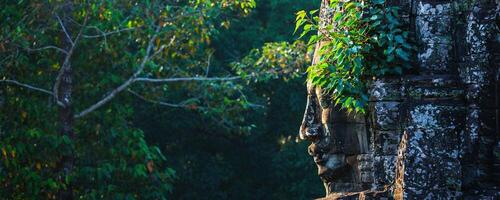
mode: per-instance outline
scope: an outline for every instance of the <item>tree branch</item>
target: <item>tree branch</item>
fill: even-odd
[[[262,109],[266,107],[263,105],[253,103],[249,101],[248,100],[248,99],[241,89],[237,89],[237,90],[240,94],[244,101],[248,103],[246,104],[250,107],[255,108],[260,108]]]
[[[67,51],[61,48],[54,46],[50,45],[48,46],[37,48],[32,48],[26,47],[25,49],[29,51],[29,52],[34,51],[39,51],[49,49],[53,49],[58,51],[67,55],[68,53]]]
[[[64,24],[58,14],[56,14],[56,18],[57,18],[59,23],[63,30],[63,31],[65,34],[68,40],[71,44],[73,46],[75,45],[75,41],[74,43],[73,41],[69,33],[68,33],[66,28]]]
[[[58,92],[61,80],[65,70],[66,70],[71,67],[70,62],[71,57],[73,53],[77,43],[81,36],[84,28],[82,27],[76,37],[74,41],[72,40],[59,16],[56,14],[57,19],[58,18],[59,22],[65,33],[68,38],[68,39],[71,44],[69,51],[66,51],[66,56],[60,69],[53,87],[53,92],[56,102],[59,106],[65,107],[66,105],[59,100],[59,96]],[[84,25],[86,24],[88,19],[88,15],[86,15],[84,21]]]
[[[169,78],[162,78],[164,79],[158,78],[146,78],[144,77],[140,78],[136,78],[135,81],[140,82],[146,82],[159,83],[174,82],[178,82],[197,81],[228,81],[241,79],[241,77],[239,76],[233,76],[231,77],[189,77]]]
[[[135,30],[136,28],[137,27],[130,28],[126,28],[113,31],[107,32],[102,31],[102,30],[95,26],[90,26],[90,28],[96,29],[96,30],[101,33],[97,35],[83,35],[84,38],[93,38],[106,37],[110,35],[126,31]]]
[[[126,31],[133,30],[137,29],[139,27],[127,28],[121,29],[109,32],[105,32],[100,29],[96,26],[88,26],[88,27],[96,30],[101,34],[95,35],[88,35],[82,34],[83,38],[98,38],[103,37],[104,39],[104,43],[108,48],[107,37],[107,36],[118,33]]]
[[[79,114],[75,115],[75,118],[80,118],[86,115],[107,103],[108,102],[116,96],[116,95],[124,90],[133,83],[136,78],[144,69],[147,62],[150,58],[150,55],[152,50],[154,46],[154,42],[159,32],[161,27],[159,25],[156,29],[155,33],[151,38],[148,43],[146,50],[145,56],[143,57],[142,61],[139,66],[139,67],[133,75],[126,81],[112,91],[106,96],[102,99],[97,102],[81,112]]]
[[[140,99],[150,103],[157,104],[164,106],[172,107],[177,108],[185,108],[187,107],[184,102],[182,102],[178,104],[169,103],[165,102],[152,100],[145,97],[129,89],[127,91]]]
[[[213,52],[209,54],[207,64],[205,75],[205,77],[208,77],[210,69],[211,59],[211,58],[213,54]]]
[[[19,82],[15,80],[11,80],[7,79],[5,80],[0,80],[0,82],[3,82],[12,84],[16,85],[33,90],[47,94],[52,95],[54,94],[50,91],[42,88],[37,87],[27,84]]]

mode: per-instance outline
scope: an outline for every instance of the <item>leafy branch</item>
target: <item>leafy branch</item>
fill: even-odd
[[[319,57],[307,70],[309,81],[325,90],[329,94],[336,105],[340,105],[349,112],[365,113],[365,108],[368,102],[368,95],[366,89],[367,79],[388,75],[401,75],[404,69],[410,68],[410,58],[414,48],[409,39],[409,33],[405,30],[399,18],[398,7],[387,5],[386,0],[373,0],[369,1],[359,0],[350,0],[346,1],[332,0],[328,6],[334,11],[330,19],[320,19],[316,16],[317,10],[310,11],[309,15],[304,11],[298,11],[296,18],[296,31],[303,27],[299,39],[305,37],[312,31],[318,30],[318,34],[310,36],[308,43],[310,49],[316,47],[315,57]],[[321,22],[329,23],[320,26]]]

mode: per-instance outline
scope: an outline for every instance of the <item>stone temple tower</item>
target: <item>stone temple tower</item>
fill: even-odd
[[[318,166],[318,174],[324,183],[327,195],[324,199],[500,199],[500,0],[388,0],[388,4],[400,6],[403,17],[419,48],[413,60],[413,70],[400,77],[380,77],[369,84],[370,103],[367,115],[348,115],[333,105],[320,89],[308,83],[308,101],[300,131],[301,138],[312,141],[308,151]],[[328,8],[328,0],[323,0],[320,13],[321,25],[328,24],[333,11]]]

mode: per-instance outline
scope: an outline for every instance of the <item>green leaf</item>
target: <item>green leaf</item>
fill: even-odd
[[[396,51],[396,53],[398,56],[399,57],[405,61],[409,61],[410,59],[408,53],[399,48],[397,48]]]
[[[299,37],[299,39],[302,38],[307,34],[308,34],[309,31],[304,30]]]
[[[298,19],[296,22],[294,33],[295,35],[296,31],[307,21],[305,19]]]
[[[384,54],[387,55],[391,54],[395,49],[395,46],[391,46],[393,45],[389,46],[387,50],[384,51]]]
[[[342,14],[341,12],[337,12],[334,14],[333,21],[335,22],[339,22],[340,18],[341,20]]]
[[[397,19],[393,16],[391,14],[387,14],[386,17],[386,18],[389,22],[391,24],[395,25],[399,25],[399,23]]]
[[[368,15],[363,18],[358,10],[366,8],[357,1],[345,1],[331,0],[330,5],[335,11],[332,18],[336,25],[329,24],[325,29],[328,40],[320,40],[325,41],[318,52],[322,63],[308,70],[308,78],[318,85],[331,91],[336,105],[340,104],[349,112],[354,111],[358,113],[365,113],[364,107],[368,99],[363,81],[365,77],[386,75],[386,73],[399,74],[403,73],[402,67],[409,67],[409,52],[413,46],[407,42],[408,32],[403,30],[397,17],[397,7],[386,7],[386,0],[371,0],[367,11]],[[304,32],[314,29],[317,23],[304,26]],[[311,45],[321,39],[316,37],[311,37],[307,45]],[[397,64],[397,67],[392,67]]]
[[[318,36],[316,35],[312,35],[314,36],[311,36],[307,44],[307,45],[311,45],[317,43],[318,39]]]
[[[393,62],[395,58],[393,54],[390,54],[388,55],[386,60],[388,61],[386,62]]]
[[[58,189],[58,185],[57,184],[53,179],[49,178],[48,180],[47,178],[47,182],[46,180],[48,186],[52,189],[54,189],[52,190]]]
[[[370,23],[370,28],[374,29],[378,27],[381,23],[382,21],[381,20],[377,20],[372,23]]]
[[[400,35],[396,35],[394,38],[396,42],[400,44],[404,44],[405,42],[402,36]]]
[[[346,104],[344,105],[348,105],[345,107],[350,107],[348,106],[352,103],[350,102],[354,99],[352,97],[348,97],[344,103]]]
[[[394,69],[397,74],[402,74],[403,72],[401,67],[395,67]]]
[[[345,5],[344,9],[347,10],[349,10],[350,9],[358,6],[359,4],[356,2],[349,2]]]
[[[308,24],[304,25],[304,31],[310,31],[312,26],[312,24]]]
[[[296,20],[298,21],[300,19],[304,19],[307,14],[306,11],[302,10],[301,10],[299,11],[298,11],[296,15],[297,15]]]

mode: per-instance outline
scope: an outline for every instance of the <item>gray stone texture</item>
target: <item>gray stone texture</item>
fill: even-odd
[[[369,85],[368,91],[370,96],[369,111],[366,116],[350,116],[334,108],[330,116],[332,123],[331,132],[336,138],[347,157],[351,158],[348,162],[350,176],[332,174],[325,182],[328,196],[323,199],[500,199],[500,24],[500,0],[388,0],[389,4],[400,6],[403,20],[408,23],[409,30],[413,33],[418,49],[413,58],[414,68],[402,77],[382,77],[372,81]],[[328,11],[322,10],[322,16],[331,16]],[[323,20],[323,25],[328,24],[329,20]]]

